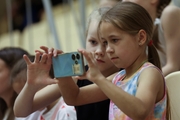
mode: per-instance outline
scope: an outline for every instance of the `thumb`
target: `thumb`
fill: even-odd
[[[47,84],[49,85],[53,84],[57,84],[59,82],[55,77],[54,79],[50,78],[49,77]]]

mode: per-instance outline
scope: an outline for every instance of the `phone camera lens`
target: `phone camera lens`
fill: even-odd
[[[76,59],[75,64],[78,64],[78,61]]]
[[[76,55],[72,54],[72,59],[75,60],[75,56]]]
[[[79,61],[80,58],[80,55],[78,54],[77,53],[76,57]]]

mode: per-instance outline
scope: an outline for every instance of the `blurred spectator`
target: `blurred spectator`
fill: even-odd
[[[26,0],[12,0],[11,2],[12,12],[12,16],[13,30],[19,30],[21,33],[27,25],[27,17],[26,4]],[[43,5],[42,0],[31,0],[31,3],[32,23],[36,23],[40,21],[41,19],[42,14],[44,9]],[[0,6],[0,22],[4,21],[5,22],[1,23],[0,24],[1,25],[5,26],[0,30],[0,35],[3,32],[7,32],[7,14],[6,1],[4,0],[2,0]],[[54,6],[62,3],[64,1],[62,0],[51,0],[52,5]],[[5,30],[1,30],[4,29],[5,27]],[[66,3],[67,0],[65,0]]]

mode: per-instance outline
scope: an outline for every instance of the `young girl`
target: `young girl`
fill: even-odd
[[[156,26],[154,26],[154,34],[152,39],[156,48],[157,48],[159,56],[160,56],[160,60],[163,73],[165,76],[170,73],[175,71],[179,71],[180,69],[180,57],[179,53],[180,49],[180,39],[179,41],[180,35],[180,26],[179,28],[180,20],[180,8],[170,5],[168,4],[172,1],[170,0],[159,0],[153,1],[147,0],[149,1],[139,0],[122,0],[125,1],[130,1],[138,4],[145,8],[148,11]]]
[[[28,116],[26,117],[16,118],[16,120],[43,120],[41,119],[50,120],[59,120],[64,119],[69,120],[66,118],[70,116],[73,120],[76,120],[72,117],[76,117],[76,113],[74,107],[70,107],[64,104],[64,102],[62,98],[57,99],[57,100],[41,109],[34,112]],[[13,87],[13,88],[18,95],[24,86],[27,80],[27,66],[23,58],[17,62],[13,68],[11,72],[11,83]],[[54,78],[53,71],[51,68],[50,74],[51,78]],[[33,61],[34,61],[34,56],[29,56],[30,60]],[[67,110],[69,112],[67,113]]]
[[[33,88],[34,88],[40,84],[45,84],[42,86],[44,86],[50,83],[54,83],[54,80],[48,83],[44,82],[42,82],[43,78],[40,77],[41,81],[38,83],[37,79],[29,79],[28,77],[28,81],[16,100],[15,106],[14,108],[16,116],[22,116],[30,114],[33,111],[46,105],[50,103],[54,100],[55,100],[62,95],[59,91],[59,87],[56,85],[50,85],[53,87],[49,88],[49,86],[38,92],[34,89],[32,89],[36,91],[28,91]],[[90,14],[87,25],[87,29],[86,36],[87,34],[86,41],[86,48],[87,50],[95,53],[94,58],[96,62],[98,68],[102,73],[104,76],[108,76],[118,71],[119,71],[119,69],[113,65],[111,61],[108,58],[105,52],[101,48],[103,47],[101,43],[98,38],[97,31],[98,24],[102,15],[110,8],[100,8],[95,10]],[[79,106],[79,105],[75,106],[77,114],[77,120],[108,120],[109,103],[109,99],[106,100],[101,102],[84,105]],[[82,81],[80,80],[77,81],[76,86],[81,87],[91,84],[93,84],[94,83],[86,79]],[[43,46],[44,47],[40,47],[47,53],[52,52],[53,50]],[[25,104],[29,104],[25,106],[27,111],[18,108],[24,107],[24,105]],[[35,93],[36,93],[36,95],[33,103],[33,98]],[[36,82],[32,85],[31,87],[32,82]],[[86,71],[88,68],[88,66],[86,66]],[[27,97],[26,94],[30,94]],[[37,51],[38,53],[41,51]],[[31,107],[33,104],[33,108]]]
[[[9,80],[10,78],[10,74],[11,70],[15,64],[18,60],[22,59],[24,54],[30,54],[25,50],[20,48],[12,47],[6,47],[1,49],[0,50],[0,120],[12,120],[16,119],[14,117],[13,108],[14,102],[16,98],[17,94],[14,91],[11,85],[10,84]]]
[[[10,82],[14,90],[17,94],[19,94],[23,87],[26,82],[27,78],[26,71],[27,73],[27,66],[23,58],[21,58],[13,67],[11,71],[11,77]],[[19,118],[16,117],[15,120],[41,120],[41,117],[42,115],[45,110],[46,109],[43,109],[39,110],[35,112],[27,117]],[[32,61],[34,61],[35,56],[29,56],[29,59]]]
[[[109,57],[113,63],[119,68],[124,68],[124,70],[120,71],[115,77],[111,76],[106,79],[103,75],[98,68],[94,59],[94,53],[83,50],[79,50],[85,57],[88,63],[89,68],[85,75],[77,77],[75,78],[82,79],[86,78],[91,80],[94,84],[80,88],[79,89],[71,78],[72,77],[60,78],[58,82],[61,93],[67,104],[74,105],[79,105],[101,101],[110,98],[111,100],[110,105],[109,116],[109,120],[113,120],[117,119],[122,120],[131,120],[129,119],[138,120],[153,120],[151,119],[162,120],[170,118],[166,115],[166,111],[168,114],[167,104],[168,100],[164,78],[161,72],[160,68],[160,64],[158,58],[158,54],[151,40],[153,32],[153,22],[150,16],[144,8],[136,4],[129,2],[123,2],[118,4],[111,9],[103,16],[99,25],[99,36],[103,42],[106,47],[106,51]],[[40,60],[40,53],[36,53],[36,60],[32,63],[25,55],[24,58],[28,66],[28,81],[32,80],[36,81],[40,78],[44,80],[43,82],[49,82],[53,83],[56,81],[46,77],[48,72],[47,72],[50,68],[51,58],[51,54],[44,54]],[[146,55],[146,51],[147,45],[149,53],[154,53]]]

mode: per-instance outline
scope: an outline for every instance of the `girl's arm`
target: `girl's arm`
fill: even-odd
[[[18,96],[15,103],[14,108],[14,112],[16,117],[25,117],[38,110],[40,110],[44,108],[56,100],[61,97],[61,96],[58,85],[57,84],[49,85],[42,89],[37,92],[32,90],[33,89],[29,85],[28,87],[27,82],[22,91]]]
[[[51,56],[46,54],[43,54],[40,60],[40,53],[36,53],[34,62],[31,62],[25,54],[24,59],[26,61],[27,67],[27,81],[24,87],[16,99],[14,106],[14,110],[15,116],[19,117],[23,117],[26,116],[35,111],[42,108],[42,107],[46,107],[44,105],[49,103],[50,105],[50,102],[56,100],[59,95],[60,97],[60,91],[59,93],[57,85],[53,85],[55,86],[51,92],[50,91],[52,88],[51,84],[56,84],[57,82],[58,81],[49,77],[49,71],[51,67]],[[43,101],[44,97],[45,98],[47,97],[43,95],[46,94],[52,94],[50,93],[54,91],[55,91],[54,97],[50,98],[46,102],[46,100]],[[43,90],[37,94],[34,102],[34,97],[37,91],[39,91],[41,89]],[[45,89],[44,87],[48,85],[50,85],[46,88]],[[48,95],[47,98],[51,96],[54,96],[52,95]],[[49,92],[47,92],[48,90],[46,89],[49,89]],[[46,59],[49,58],[48,60]],[[41,102],[43,103],[38,103]],[[43,87],[44,89],[42,89]]]
[[[179,53],[180,49],[180,8],[179,8],[175,6],[169,5],[164,10],[161,17],[162,25],[164,33],[165,40],[166,44],[166,54],[167,60],[166,64],[162,69],[163,73],[165,76],[172,72],[180,70],[180,57]]]
[[[164,85],[163,78],[159,71],[157,69],[153,68],[149,68],[144,70],[141,74],[139,78],[139,82],[136,95],[134,96],[131,95],[124,91],[120,88],[108,81],[100,72],[95,64],[92,54],[85,51],[82,51],[82,52],[86,59],[88,63],[89,69],[86,74],[85,76],[90,80],[96,84],[99,88],[97,89],[98,91],[95,91],[95,88],[96,87],[91,87],[91,89],[87,87],[85,87],[84,86],[84,91],[82,91],[83,89],[81,89],[73,94],[77,96],[82,96],[80,100],[80,97],[79,100],[83,101],[88,95],[93,98],[88,98],[92,100],[96,98],[102,97],[102,92],[100,95],[100,90],[98,90],[100,88],[103,93],[116,104],[118,108],[122,110],[124,113],[130,117],[135,120],[141,120],[146,118],[150,113],[154,106],[159,100],[163,98],[164,92],[164,88],[163,90]],[[96,92],[99,94],[92,96],[91,96],[94,92],[94,95]],[[84,76],[80,77],[78,78],[83,78]],[[85,88],[86,88],[86,92],[85,89]]]
[[[39,110],[46,107],[46,106],[50,104],[56,100],[61,96],[58,85],[53,83],[57,83],[57,80],[49,78],[49,72],[51,68],[52,60],[51,62],[52,56],[57,56],[57,54],[59,54],[64,53],[60,50],[54,50],[54,48],[49,48],[45,46],[41,46],[40,48],[44,51],[37,50],[35,51],[36,53],[34,62],[31,62],[25,54],[24,59],[26,61],[27,67],[27,81],[24,87],[18,96],[15,102],[14,108],[14,112],[17,117],[22,117],[27,116],[33,112],[37,110]],[[49,85],[52,84],[54,85]]]
[[[68,77],[64,78],[58,78],[59,82],[58,82],[61,93],[65,102],[69,105],[73,105],[75,106],[82,105],[90,103],[98,102],[103,100],[108,99],[98,86],[95,84],[88,85],[80,88],[73,81],[71,77]]]
[[[149,115],[155,104],[156,103],[162,98],[164,94],[163,90],[163,82],[162,75],[159,74],[159,71],[154,68],[150,68],[145,70],[141,73],[139,80],[139,82],[136,95],[134,96],[133,96],[122,90],[122,89],[111,83],[109,83],[103,79],[96,80],[96,82],[95,82],[108,97],[109,98],[114,102],[119,109],[134,120],[142,120],[146,118]]]

